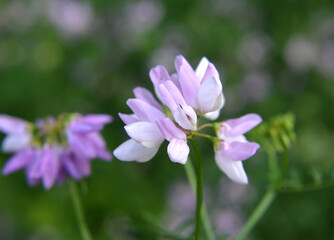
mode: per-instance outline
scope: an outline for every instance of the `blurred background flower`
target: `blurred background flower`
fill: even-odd
[[[296,115],[298,143],[291,150],[291,178],[302,183],[309,181],[323,181],[327,178],[334,179],[333,161],[334,151],[334,104],[334,6],[332,0],[308,1],[197,0],[193,1],[160,0],[122,1],[33,0],[27,1],[14,0],[0,2],[0,112],[32,121],[37,116],[57,115],[62,112],[99,112],[117,116],[118,112],[130,112],[125,102],[132,94],[132,89],[138,85],[153,90],[148,74],[149,69],[159,64],[165,65],[169,71],[174,71],[173,60],[177,54],[183,54],[194,67],[204,55],[216,66],[223,84],[226,103],[219,119],[224,120],[237,117],[250,112],[256,112],[266,121],[273,116],[289,110]],[[153,160],[145,164],[114,161],[108,164],[98,161],[92,161],[93,175],[83,182],[81,187],[85,195],[84,202],[88,223],[96,239],[160,239],[153,234],[148,234],[128,223],[142,215],[167,228],[166,211],[173,211],[177,204],[187,200],[175,196],[172,207],[169,198],[174,183],[180,180],[187,185],[183,167],[175,165],[168,160],[164,146]],[[78,235],[73,215],[67,210],[71,207],[65,186],[54,187],[46,194],[41,186],[31,189],[26,186],[22,172],[0,179],[0,239],[77,239]],[[327,239],[334,235],[333,225],[334,221],[333,213],[334,188],[328,188],[315,193],[293,193],[280,195],[248,239]],[[235,233],[244,222],[266,187],[268,170],[265,155],[260,152],[244,164],[250,184],[242,195],[236,186],[229,187],[225,177],[215,164],[211,143],[200,140],[204,163],[204,180],[209,189],[206,198],[211,219],[217,227],[216,233]],[[103,133],[109,149],[113,149],[127,138],[121,120],[115,119],[114,123],[106,128]],[[0,163],[2,168],[9,155],[0,155]],[[193,203],[189,200],[189,212]]]

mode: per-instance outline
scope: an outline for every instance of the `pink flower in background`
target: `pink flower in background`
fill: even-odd
[[[4,138],[4,139],[2,143],[2,151],[6,153],[11,153],[19,151],[25,148],[30,144],[32,137],[29,128],[29,124],[23,120],[2,114],[1,116],[0,114],[0,131],[1,131],[8,135]]]
[[[262,118],[256,114],[248,114],[236,119],[232,119],[222,122],[220,129],[217,134],[218,138],[222,140],[219,144],[215,149],[215,159],[218,166],[231,180],[237,183],[242,184],[248,184],[248,179],[243,167],[242,161],[247,159],[254,155],[260,146],[254,142],[248,142],[244,134],[262,122]]]
[[[16,118],[5,115],[0,115],[0,130],[7,134],[2,144],[2,148],[4,152],[10,152],[15,154],[7,161],[2,171],[5,176],[23,168],[25,169],[27,180],[30,185],[35,185],[42,181],[45,189],[49,189],[57,182],[63,182],[67,175],[77,180],[90,175],[90,161],[94,158],[99,158],[105,160],[111,160],[111,155],[106,149],[106,144],[99,131],[103,129],[104,125],[112,121],[112,118],[108,115],[101,115],[95,114],[83,116],[77,114],[73,114],[58,120],[51,118],[44,120],[38,120],[35,125]]]

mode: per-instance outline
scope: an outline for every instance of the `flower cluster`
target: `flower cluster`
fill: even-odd
[[[68,174],[75,179],[80,179],[90,175],[90,161],[94,158],[98,158],[106,160],[111,160],[111,155],[106,149],[106,144],[99,131],[103,129],[104,125],[112,121],[112,118],[108,115],[101,115],[95,114],[83,116],[76,114],[68,114],[66,115],[60,115],[57,119],[51,118],[44,120],[39,119],[33,124],[20,119],[5,115],[0,115],[0,130],[8,135],[3,139],[2,148],[3,152],[8,153],[15,153],[5,165],[2,171],[4,175],[9,174],[23,168],[25,169],[27,180],[30,185],[35,185],[42,181],[45,189],[50,189],[54,183],[63,181]]]
[[[119,160],[144,162],[153,158],[164,140],[169,141],[167,151],[171,161],[185,164],[188,158],[189,150],[187,139],[195,136],[202,127],[198,127],[200,116],[213,120],[217,119],[225,102],[222,85],[216,67],[204,57],[200,62],[195,71],[183,56],[177,56],[175,60],[176,73],[170,75],[164,66],[158,66],[150,70],[150,76],[156,95],[162,104],[169,108],[165,110],[147,89],[139,87],[134,89],[135,98],[129,99],[127,103],[134,114],[118,114],[126,125],[125,129],[130,138],[114,150],[114,154]],[[248,181],[241,161],[251,157],[260,146],[256,143],[248,142],[243,134],[257,125],[262,121],[261,117],[255,114],[250,114],[238,119],[234,119],[219,123],[219,129],[216,137],[212,137],[214,144],[216,162],[221,170],[234,181],[245,185]]]

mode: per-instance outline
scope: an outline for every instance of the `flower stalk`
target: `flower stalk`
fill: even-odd
[[[84,215],[78,189],[76,183],[72,180],[70,180],[69,183],[69,188],[72,201],[74,209],[77,222],[82,240],[92,240],[92,238],[89,231],[84,218]]]
[[[195,240],[199,240],[200,239],[201,225],[201,214],[203,202],[203,183],[202,168],[202,164],[201,160],[199,147],[196,139],[194,137],[192,140],[191,138],[191,143],[193,151],[197,179],[196,190],[196,219],[195,236]]]
[[[202,212],[201,214],[202,222],[205,232],[206,236],[208,240],[215,240],[215,236],[213,230],[212,224],[211,224],[209,216],[205,203],[203,203],[202,206]],[[186,164],[185,163],[185,168],[186,174],[192,189],[195,194],[196,192],[196,183],[197,181],[195,171],[192,163],[189,158]]]

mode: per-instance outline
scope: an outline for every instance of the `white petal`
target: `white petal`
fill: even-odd
[[[203,116],[206,118],[210,120],[215,120],[219,117],[220,113],[220,110],[216,110],[218,111],[210,112],[207,113]]]
[[[189,147],[184,139],[182,139],[173,138],[170,142],[167,149],[168,154],[172,162],[176,162],[178,163],[185,164],[187,160],[189,153]]]
[[[126,161],[130,161],[145,162],[149,160],[154,157],[158,150],[160,146],[160,145],[157,146],[153,148],[148,148],[139,143],[132,139],[129,139],[116,148],[113,153],[119,160]]]
[[[27,147],[29,144],[31,140],[31,138],[30,134],[17,134],[13,133],[15,134],[10,134],[5,137],[2,144],[2,151],[6,153],[11,153],[19,151]]]
[[[124,127],[127,133],[131,138],[145,146],[151,148],[161,144],[164,140],[164,137],[155,123],[143,121],[139,121],[141,122],[138,122],[127,125]]]
[[[243,167],[242,161],[235,161],[222,156],[220,151],[216,151],[215,154],[215,159],[218,166],[231,180],[237,183],[242,184],[248,184],[248,179]]]
[[[181,106],[180,104],[177,109],[173,114],[175,120],[182,128],[190,130],[197,130],[197,117],[196,113],[192,107],[185,105]]]
[[[213,76],[212,76],[204,82],[200,87],[198,93],[198,100],[200,111],[203,113],[212,112],[217,110],[221,108],[224,103],[224,96],[223,98],[221,87],[220,89],[221,83]]]
[[[195,72],[196,72],[197,77],[199,78],[197,79],[202,79],[206,71],[209,64],[209,62],[207,58],[205,57],[203,57],[197,67]]]

